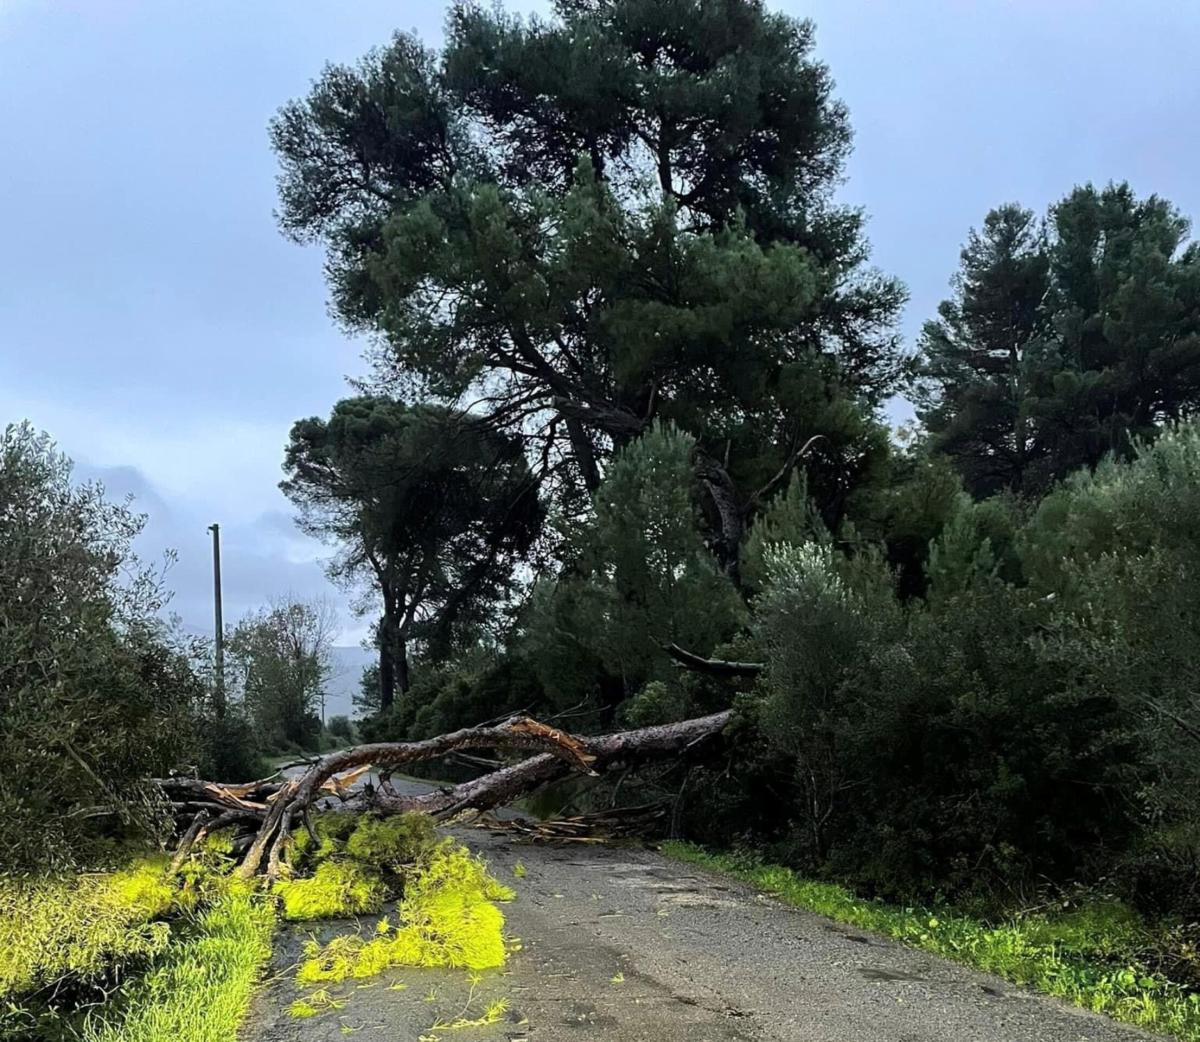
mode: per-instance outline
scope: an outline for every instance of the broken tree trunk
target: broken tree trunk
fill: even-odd
[[[556,779],[575,773],[598,776],[617,764],[629,765],[683,755],[720,734],[731,715],[727,711],[699,718],[599,736],[576,736],[525,717],[515,717],[497,725],[468,728],[416,742],[362,744],[319,758],[297,777],[281,782],[268,779],[237,786],[182,778],[163,779],[159,783],[180,814],[191,820],[180,847],[190,847],[217,824],[234,820],[258,822],[257,831],[236,872],[244,879],[258,873],[265,859],[267,875],[274,878],[281,870],[294,826],[307,822],[308,812],[322,797],[338,796],[347,809],[381,813],[424,812],[444,819],[466,810],[484,810],[504,805]],[[406,797],[374,787],[351,793],[348,783],[370,769],[389,770],[466,749],[527,750],[536,755],[468,782],[417,797]]]
[[[484,811],[506,805],[548,783],[566,777],[572,772],[562,759],[547,752],[458,785],[417,796],[400,796],[381,791],[361,794],[353,803],[357,809],[376,809],[388,813],[419,811],[444,819],[467,810]],[[730,710],[704,717],[581,739],[593,757],[591,774],[602,774],[617,764],[626,767],[693,752],[697,746],[719,735],[730,718]]]

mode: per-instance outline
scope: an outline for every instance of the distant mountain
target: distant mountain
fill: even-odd
[[[352,695],[359,690],[361,676],[364,668],[376,660],[376,652],[357,646],[334,646],[332,650],[333,673],[328,681],[325,711],[326,720],[335,715],[355,716]]]

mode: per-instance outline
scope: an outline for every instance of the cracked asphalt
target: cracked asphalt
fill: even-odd
[[[519,898],[505,908],[509,934],[521,942],[508,964],[472,985],[464,973],[400,968],[356,988],[351,983],[331,991],[344,1006],[304,1021],[286,1015],[286,1005],[301,994],[288,972],[307,930],[286,931],[276,952],[275,977],[259,995],[243,1038],[247,1042],[320,1042],[352,1036],[359,1042],[497,1039],[506,1042],[758,1042],[1130,1042],[1158,1038],[993,978],[782,904],[738,883],[642,849],[593,845],[535,845],[515,842],[508,834],[462,829],[458,837],[486,857],[499,877],[515,884]],[[506,998],[510,1007],[499,1023],[479,1028],[438,1029],[436,1023],[477,1017],[491,999]],[[323,927],[323,937],[354,927],[351,923]],[[372,930],[374,918],[359,925]]]

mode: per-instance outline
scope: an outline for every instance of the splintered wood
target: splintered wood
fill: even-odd
[[[581,815],[538,821],[518,817],[501,819],[490,813],[483,814],[472,823],[474,827],[496,832],[510,833],[533,842],[563,842],[596,844],[650,832],[662,827],[669,815],[669,803],[661,802],[638,807],[621,808]]]

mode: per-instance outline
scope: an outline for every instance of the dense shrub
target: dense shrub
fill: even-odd
[[[1200,788],[1200,706],[1193,684],[1200,662],[1200,429],[1174,428],[1128,463],[1109,462],[1072,478],[1030,513],[1005,498],[974,504],[962,496],[925,557],[922,599],[903,598],[884,555],[852,538],[833,542],[816,527],[756,546],[764,578],[754,606],[754,631],[768,666],[755,693],[742,699],[727,763],[696,778],[685,820],[693,834],[710,842],[761,845],[806,870],[848,878],[886,895],[974,894],[1007,902],[1048,882],[1105,880],[1146,910],[1196,915]],[[664,695],[647,690],[647,706]]]
[[[197,729],[195,745],[195,760],[196,774],[202,778],[233,782],[247,781],[262,777],[269,773],[261,746],[260,736],[239,704],[231,704],[222,717],[209,715],[201,720]]]
[[[327,726],[328,732],[333,736],[343,741],[348,742],[353,741],[354,733],[353,726],[349,718],[344,715],[335,715],[329,719]]]
[[[157,576],[139,564],[130,547],[144,520],[126,505],[108,502],[99,484],[73,484],[70,462],[44,437],[25,425],[6,428],[0,438],[0,804],[0,869],[45,868],[70,864],[83,855],[100,830],[118,828],[156,834],[168,826],[149,778],[195,756],[198,716],[204,712],[205,691],[187,647],[173,638],[157,619],[164,600]]]

